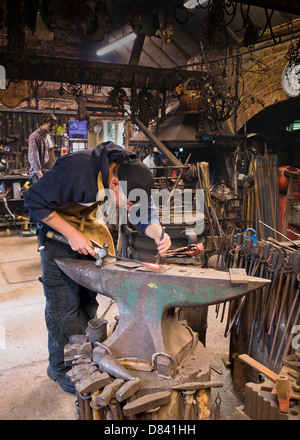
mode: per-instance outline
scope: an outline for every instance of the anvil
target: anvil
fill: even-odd
[[[198,341],[195,333],[181,321],[179,321],[175,313],[175,307],[196,307],[215,304],[231,300],[250,293],[270,282],[264,278],[248,277],[248,284],[231,284],[229,272],[183,266],[172,266],[162,265],[163,270],[158,272],[148,271],[138,263],[132,267],[125,267],[115,262],[105,264],[101,267],[97,267],[94,262],[63,259],[56,261],[60,269],[68,276],[79,284],[93,291],[109,297],[116,301],[119,309],[119,321],[115,331],[104,343],[116,358],[133,357],[151,361],[160,353],[167,355],[178,365],[189,353]]]

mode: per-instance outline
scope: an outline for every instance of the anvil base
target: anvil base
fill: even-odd
[[[212,419],[211,396],[210,389],[196,390],[194,393],[178,390],[171,389],[177,385],[195,381],[204,382],[209,381],[211,377],[210,360],[207,351],[199,341],[193,350],[182,363],[177,373],[174,378],[168,378],[159,376],[156,371],[151,372],[133,371],[134,376],[141,378],[144,384],[135,396],[136,399],[142,396],[163,391],[171,391],[170,401],[166,404],[157,409],[154,413],[141,413],[136,415],[136,418],[140,420],[146,419],[167,420],[184,420],[187,407],[191,405],[187,400],[192,398],[194,403],[190,407],[189,416],[189,420],[208,419]]]
[[[127,370],[132,378],[128,380],[118,378],[120,371],[111,374],[99,367],[101,373],[95,372],[97,361],[98,345],[93,351],[93,359],[83,356],[82,361],[78,360],[78,366],[74,366],[68,374],[71,381],[75,384],[79,405],[79,419],[84,420],[203,420],[212,420],[212,412],[210,382],[211,375],[209,354],[201,342],[197,342],[178,368],[174,377],[161,376],[155,368],[151,371],[143,371],[136,369]],[[139,388],[125,398],[119,399],[111,390],[118,383],[117,387],[121,390],[122,384],[129,385],[139,380]],[[100,410],[94,407],[92,400],[96,396],[106,396],[107,400]],[[100,377],[106,376],[106,380],[95,393]],[[164,401],[155,402],[156,396],[164,395]],[[84,388],[83,395],[80,390]],[[130,407],[130,415],[128,412]]]

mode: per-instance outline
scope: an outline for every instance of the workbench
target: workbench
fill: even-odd
[[[0,229],[4,229],[9,228],[13,224],[14,227],[20,228],[25,225],[26,222],[28,222],[28,213],[24,207],[24,203],[22,191],[22,187],[27,181],[31,179],[31,176],[27,174],[4,174],[0,174]]]

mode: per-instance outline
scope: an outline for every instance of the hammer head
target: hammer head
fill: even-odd
[[[97,259],[95,265],[98,266],[103,266],[104,260],[107,255],[107,250],[104,248],[94,248],[97,254]]]

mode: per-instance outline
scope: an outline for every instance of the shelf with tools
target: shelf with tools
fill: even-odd
[[[26,174],[4,175],[0,175],[0,229],[21,229],[19,228],[27,229],[29,221],[28,213],[24,206],[24,202],[23,198],[22,189],[30,183],[30,176]]]
[[[41,116],[45,111],[44,110],[30,109],[6,108],[0,107],[0,173],[27,173],[30,167],[28,160],[28,137],[40,126]],[[60,157],[61,149],[64,145],[64,137],[55,133],[53,135],[55,146],[55,157]],[[76,113],[73,111],[64,111],[56,110],[55,113],[62,124],[70,117],[73,117]]]
[[[12,108],[0,107],[0,230],[4,228],[15,229],[13,228],[27,227],[28,223],[28,213],[24,206],[22,189],[31,183],[31,177],[29,173],[30,166],[28,160],[28,138],[40,125],[42,114],[46,111],[32,108]],[[55,145],[54,150],[55,158],[60,157],[63,144],[64,138],[56,132],[53,136]],[[73,116],[77,113],[73,111],[69,111],[55,110],[60,122],[65,122],[66,119]],[[26,184],[27,180],[30,183]]]

